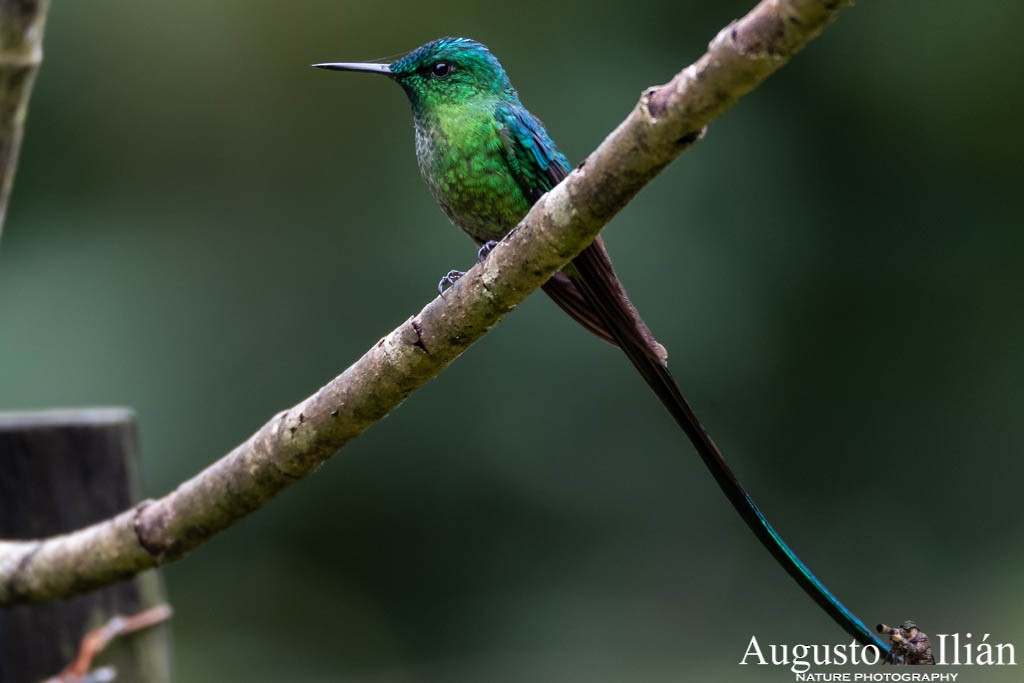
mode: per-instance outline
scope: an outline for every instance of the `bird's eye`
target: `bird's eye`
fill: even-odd
[[[437,62],[430,66],[430,75],[435,78],[445,78],[451,73],[452,67],[449,63],[443,62]]]

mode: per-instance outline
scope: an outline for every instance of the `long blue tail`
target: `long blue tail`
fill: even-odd
[[[592,245],[574,260],[571,266],[564,271],[614,339],[687,435],[708,469],[737,512],[754,534],[803,590],[841,627],[863,645],[874,645],[886,658],[891,649],[832,594],[798,557],[772,526],[733,473],[720,450],[702,426],[667,367],[651,350],[651,339],[648,331],[638,332],[637,324],[638,316],[618,284],[600,245]]]
[[[804,590],[841,626],[861,643],[876,645],[886,660],[891,649],[881,640],[855,615],[834,596],[799,558],[772,526],[758,507],[737,481],[736,486],[744,495],[748,509],[756,516],[759,526],[755,528],[741,511],[741,515],[761,541]]]

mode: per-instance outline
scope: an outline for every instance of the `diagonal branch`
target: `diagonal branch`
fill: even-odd
[[[42,36],[49,0],[0,0],[0,235],[2,232],[6,210],[16,168],[28,103],[36,73],[42,60]]]
[[[0,605],[61,598],[95,588],[178,558],[259,507],[291,483],[313,472],[319,465],[441,371],[504,316],[588,245],[603,227],[647,183],[702,134],[706,125],[774,72],[825,28],[849,0],[763,0],[745,17],[722,30],[699,60],[662,87],[647,90],[631,113],[564,182],[540,199],[518,227],[449,291],[391,332],[334,380],[291,409],[279,413],[241,445],[159,500],[145,501],[111,519],[71,533],[36,541],[0,541]]]

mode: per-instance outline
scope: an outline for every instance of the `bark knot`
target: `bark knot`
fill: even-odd
[[[410,324],[415,334],[415,340],[412,345],[429,355],[429,351],[426,346],[423,340],[422,335],[423,326],[421,321],[417,316],[410,319]]]
[[[167,539],[168,513],[166,503],[160,504],[150,498],[141,502],[136,506],[133,521],[133,529],[140,546],[153,558],[156,564],[162,564],[170,545]],[[173,500],[173,493],[168,497]]]

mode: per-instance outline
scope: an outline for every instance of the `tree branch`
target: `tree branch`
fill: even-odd
[[[142,612],[127,616],[118,614],[108,620],[105,624],[86,633],[81,642],[76,657],[57,675],[48,679],[43,683],[82,683],[89,679],[90,670],[94,659],[109,646],[114,639],[156,626],[170,619],[173,613],[172,608],[166,603],[160,603]]]
[[[540,199],[516,229],[442,297],[436,299],[381,340],[339,376],[301,403],[275,416],[243,444],[159,500],[143,502],[113,518],[72,533],[41,540],[0,542],[0,604],[63,598],[133,575],[141,570],[175,560],[263,504],[289,484],[311,473],[325,460],[389,412],[459,356],[471,344],[588,245],[608,221],[652,178],[702,135],[706,125],[770,75],[824,29],[849,0],[764,0],[742,19],[721,30],[702,57],[662,87],[647,90],[629,116],[564,182]]]
[[[12,186],[21,142],[28,103],[36,73],[42,60],[42,37],[49,0],[0,0],[0,235],[3,228],[8,200]]]

